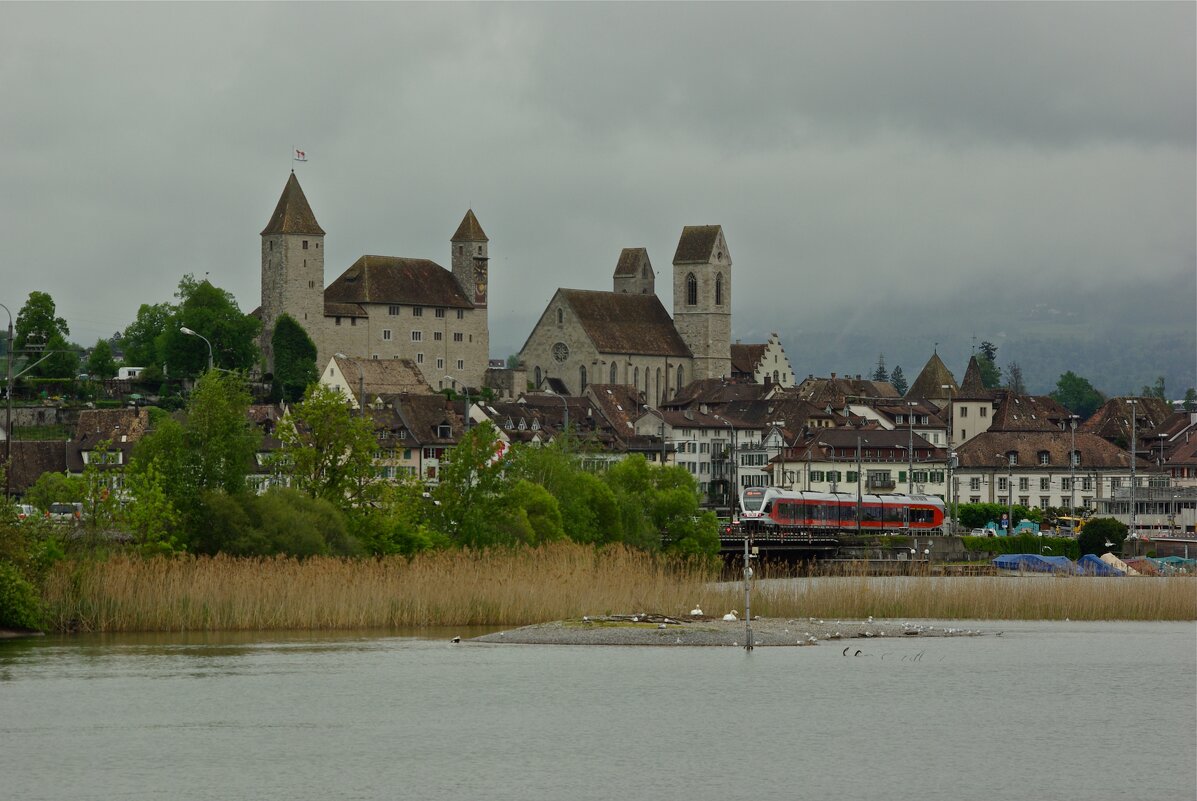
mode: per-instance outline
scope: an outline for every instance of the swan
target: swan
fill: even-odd
[[[738,621],[737,610],[732,610],[732,611],[724,615],[722,619],[725,621],[731,622]]]
[[[703,616],[703,611],[697,606],[689,612],[691,616]]]

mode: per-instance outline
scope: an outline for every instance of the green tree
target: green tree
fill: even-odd
[[[302,399],[279,424],[276,434],[281,446],[275,456],[276,469],[289,475],[294,488],[310,496],[323,498],[339,508],[351,506],[362,500],[375,476],[373,455],[377,447],[370,418],[353,415],[342,394],[336,390],[320,384],[311,383]]]
[[[890,376],[890,381],[899,395],[904,396],[908,389],[908,384],[904,376],[901,366],[896,364]]]
[[[16,351],[34,351],[31,357],[34,362],[41,357],[41,353],[50,353],[49,357],[29,371],[30,376],[52,378],[73,378],[78,372],[79,357],[77,349],[67,341],[70,331],[65,319],[57,316],[55,303],[48,293],[33,291],[19,312],[14,327],[14,343]]]
[[[232,294],[205,281],[196,282],[190,274],[180,281],[178,295],[181,300],[174,318],[161,338],[159,355],[166,363],[171,376],[197,376],[206,369],[208,362],[208,347],[200,338],[182,333],[181,328],[186,327],[205,337],[211,344],[213,359],[216,366],[230,370],[249,370],[257,364],[259,354],[256,342],[261,326],[259,320],[240,311]]]
[[[597,476],[580,468],[576,456],[565,452],[557,442],[540,448],[524,447],[514,449],[507,461],[507,468],[512,476],[522,478],[542,486],[557,500],[565,535],[573,541],[587,543],[617,542],[623,539],[622,520],[615,492]]]
[[[126,327],[122,335],[122,346],[124,350],[124,361],[125,365],[160,369],[165,360],[164,351],[165,336],[167,332],[179,328],[176,323],[177,309],[171,302],[157,304],[142,304],[133,323]]]
[[[87,363],[87,372],[94,380],[104,380],[116,377],[117,367],[108,341],[100,338],[93,349]]]
[[[649,465],[643,456],[637,455],[625,459],[612,466],[605,475],[608,484],[615,493],[621,508],[625,541],[642,548],[657,549],[663,537],[667,543],[666,549],[690,553],[715,554],[719,546],[717,521],[713,513],[700,511],[698,488],[692,475],[681,467]]]
[[[979,348],[983,357],[993,364],[996,360],[997,350],[997,346],[988,341],[984,341],[980,344]]]
[[[1191,387],[1186,390],[1184,397],[1184,407],[1186,411],[1192,412],[1197,411],[1197,389]]]
[[[1089,553],[1101,555],[1107,552],[1120,552],[1124,541],[1128,534],[1128,526],[1112,518],[1093,518],[1086,522],[1077,538],[1081,555]]]
[[[52,503],[74,503],[83,502],[87,496],[87,485],[81,477],[64,473],[50,472],[43,473],[25,493],[23,500],[45,513]]]
[[[272,391],[272,397],[276,402],[282,400],[294,403],[304,396],[305,390],[318,379],[319,371],[317,364],[317,348],[303,327],[288,314],[282,314],[276,322],[271,342],[274,357]]]
[[[872,376],[872,381],[886,382],[890,381],[890,375],[886,367],[884,354],[882,352],[879,356],[877,364]]]
[[[1055,400],[1075,414],[1082,418],[1088,418],[1105,402],[1105,398],[1096,390],[1088,380],[1068,370],[1058,378],[1056,389],[1049,395]]]
[[[457,546],[481,547],[511,543],[497,527],[493,510],[502,503],[512,481],[496,456],[499,439],[497,431],[490,422],[486,421],[470,430],[446,456],[442,464],[439,485],[431,492],[435,502],[434,525]]]
[[[1167,396],[1165,386],[1165,380],[1164,376],[1159,376],[1153,386],[1149,386],[1145,385],[1141,388],[1140,395],[1144,397],[1150,397],[1157,398],[1161,400],[1167,400]]]
[[[517,543],[535,546],[564,538],[561,515],[557,501],[543,486],[519,478],[508,488],[497,505],[494,523],[498,541],[505,543]]]
[[[349,511],[347,523],[350,534],[356,538],[367,552],[374,555],[400,554],[410,556],[420,552],[449,545],[449,540],[433,527],[430,520],[431,503],[424,496],[424,485],[413,477],[395,482],[379,482],[372,491],[372,501]]]
[[[170,553],[182,549],[182,544],[177,536],[182,517],[171,502],[162,473],[152,461],[137,472],[126,475],[125,488],[130,500],[124,511],[124,522],[130,531],[138,548],[146,555]]]

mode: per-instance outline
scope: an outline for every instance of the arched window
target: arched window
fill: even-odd
[[[638,366],[634,368],[634,373],[633,386],[638,388],[639,384],[639,379],[640,375],[639,368]]]
[[[721,273],[716,275],[715,284],[715,305],[723,305],[723,278]]]
[[[557,311],[557,324],[560,325],[563,323],[563,310],[559,308]]]
[[[617,364],[613,361],[610,366],[609,375],[609,383],[613,384],[617,383]]]
[[[580,379],[580,383],[579,392],[583,392],[586,388],[587,384],[587,372],[585,366],[580,366],[579,371]]]
[[[661,368],[657,368],[655,377],[656,383],[657,401],[658,405],[662,399],[661,395],[662,391],[662,375]]]
[[[542,380],[542,373],[541,368],[537,366],[534,372],[534,385],[536,389],[540,388]]]
[[[674,396],[684,385],[684,375],[683,368],[680,364],[677,368],[677,383],[674,392]]]
[[[779,371],[774,369],[773,374],[773,383],[778,385],[779,381]]]
[[[698,283],[694,273],[689,273],[686,278],[686,305],[693,306],[697,305],[698,291]]]

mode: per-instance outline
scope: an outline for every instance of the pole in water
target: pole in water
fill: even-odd
[[[751,623],[750,590],[750,581],[752,577],[752,569],[750,565],[749,541],[748,532],[744,531],[744,569],[745,613],[745,651],[752,651],[754,647],[754,638]]]

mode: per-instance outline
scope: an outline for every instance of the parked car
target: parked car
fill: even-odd
[[[75,503],[52,503],[46,513],[46,517],[51,520],[61,522],[76,522],[80,521],[82,517],[83,507],[82,503],[77,502]]]
[[[997,535],[995,529],[986,527],[987,528],[973,528],[970,533],[970,536],[993,537]]]
[[[27,504],[17,504],[16,507],[17,520],[21,521],[38,516],[37,515],[37,511],[34,506]]]

